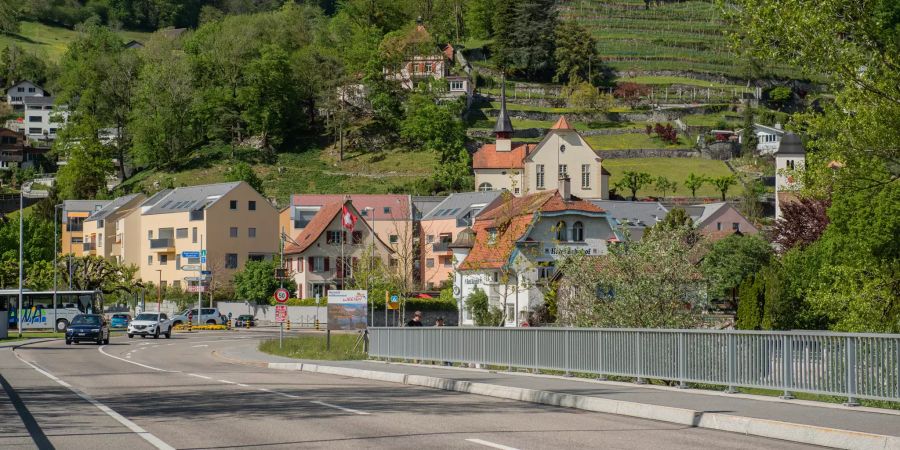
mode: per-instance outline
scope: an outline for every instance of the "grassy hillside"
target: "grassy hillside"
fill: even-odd
[[[615,182],[619,181],[624,171],[634,171],[650,173],[653,177],[663,176],[678,183],[674,197],[690,197],[691,193],[684,185],[685,178],[691,173],[712,178],[732,174],[723,161],[694,158],[636,158],[634,159],[608,159],[603,161],[603,166],[611,172],[610,183],[610,189]],[[708,183],[696,192],[698,197],[719,197],[719,192]],[[661,195],[652,185],[638,191],[638,196],[657,196]],[[739,191],[739,187],[733,187],[728,195],[733,196]],[[629,192],[620,192],[620,195],[629,195]],[[671,191],[667,196],[672,196]]]
[[[0,34],[0,50],[11,44],[15,44],[30,52],[47,57],[52,60],[58,60],[65,51],[68,45],[77,35],[76,31],[61,27],[48,26],[40,23],[22,21],[20,25],[19,33],[14,35]],[[119,31],[118,34],[122,37],[123,43],[132,40],[145,40],[149,38],[149,33],[127,31]]]
[[[624,71],[684,71],[720,74],[736,77],[747,77],[744,66],[730,50],[724,33],[727,28],[720,9],[716,2],[691,0],[682,2],[665,2],[657,6],[655,2],[646,10],[644,0],[565,0],[562,6],[562,17],[575,20],[590,30],[598,40],[600,55],[613,69]],[[768,68],[776,76],[793,77],[798,75],[788,66],[781,65]]]

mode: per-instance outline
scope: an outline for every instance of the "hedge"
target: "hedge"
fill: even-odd
[[[448,301],[436,298],[427,299],[421,298],[405,298],[406,310],[441,311],[457,311],[457,305],[455,301]],[[314,298],[307,298],[301,299],[291,298],[284,304],[288,306],[316,306],[316,302]],[[375,301],[373,310],[384,310],[385,306],[383,298]],[[327,298],[321,298],[319,306],[327,306]],[[274,299],[270,301],[270,305],[276,305]]]

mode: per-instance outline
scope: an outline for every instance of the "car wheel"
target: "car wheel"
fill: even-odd
[[[170,339],[171,337],[172,331],[171,327],[170,327],[165,334],[166,339]]]
[[[134,335],[132,334],[127,334],[127,335],[129,339],[133,339]]]
[[[211,319],[206,322],[207,325],[215,325],[216,323],[216,321]]]
[[[158,339],[160,335],[159,328],[157,328],[153,337],[155,338],[153,339]]]
[[[142,334],[141,337],[142,339],[146,337],[147,336]]]
[[[68,345],[71,345],[72,343],[72,341],[68,339],[67,338],[65,342],[67,346]]]
[[[67,329],[68,325],[68,321],[65,319],[58,319],[56,323],[56,331],[59,332],[65,332]]]

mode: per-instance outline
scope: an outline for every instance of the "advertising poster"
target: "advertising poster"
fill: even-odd
[[[362,330],[366,328],[367,324],[367,310],[368,302],[367,291],[363,290],[329,290],[327,294],[328,298],[327,308],[328,330]]]

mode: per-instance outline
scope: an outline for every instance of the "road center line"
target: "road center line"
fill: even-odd
[[[498,444],[480,439],[476,439],[472,438],[473,439],[464,439],[468,442],[474,443],[488,447],[504,450],[518,450],[516,448],[499,444]]]
[[[348,412],[360,415],[370,415],[370,413],[353,409],[347,408],[332,404],[320,401],[311,401],[311,403],[333,408],[346,412]]]
[[[158,368],[136,362],[132,361],[112,355],[104,351],[104,346],[97,348],[101,353],[107,356],[127,363],[132,364],[149,369],[156,371],[162,372],[173,373],[180,373],[180,371],[175,371]]]
[[[205,347],[209,347],[210,346],[206,344],[202,344],[200,345],[196,345],[190,346],[193,348]]]
[[[212,380],[212,378],[207,376],[191,373],[186,374],[190,376],[206,379],[209,380]]]
[[[220,380],[215,380],[222,383],[223,383],[235,385],[239,384],[237,383],[232,381],[219,379]]]
[[[13,352],[19,360],[26,364],[38,372],[46,376],[55,382],[67,388],[84,400],[90,403],[145,440],[156,448],[162,450],[174,450],[174,448],[125,417],[59,378],[52,374],[23,359],[15,352]]]

